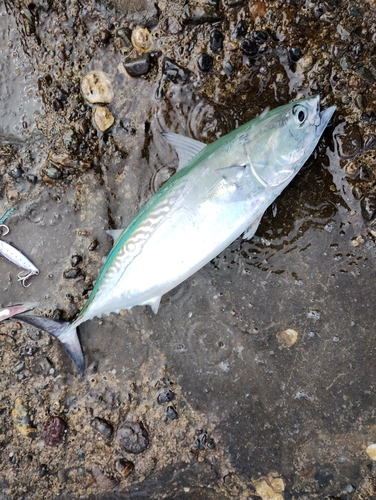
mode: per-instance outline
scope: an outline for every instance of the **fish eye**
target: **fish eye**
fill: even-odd
[[[301,106],[298,105],[293,107],[293,113],[296,117],[299,124],[303,124],[305,121],[307,117],[307,114],[305,109]]]

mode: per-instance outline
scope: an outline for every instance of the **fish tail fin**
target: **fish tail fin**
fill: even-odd
[[[55,337],[61,342],[67,353],[75,365],[80,376],[82,376],[84,372],[85,366],[84,358],[81,346],[77,334],[77,330],[73,323],[60,322],[49,318],[25,314],[19,314],[12,317],[45,331]]]

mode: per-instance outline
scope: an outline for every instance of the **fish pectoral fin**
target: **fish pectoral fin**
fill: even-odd
[[[174,148],[179,158],[179,170],[187,165],[202,149],[206,147],[206,144],[196,140],[171,132],[164,131],[162,134]]]
[[[256,232],[260,223],[262,216],[260,216],[252,223],[244,233],[243,235],[243,239],[248,240],[252,238]]]
[[[84,362],[84,358],[79,340],[77,334],[76,327],[72,324],[54,320],[44,317],[25,314],[19,314],[12,317],[43,330],[52,335],[60,341],[71,359],[74,363],[80,376],[83,376],[85,364]]]
[[[144,302],[138,305],[149,305],[154,313],[155,314],[157,314],[159,307],[161,299],[161,296],[157,296]]]
[[[123,231],[123,229],[117,229],[115,230],[107,230],[106,233],[112,237],[114,241],[113,245],[114,244],[115,245],[120,236]]]
[[[244,201],[248,196],[247,192],[242,189],[242,179],[247,165],[242,165],[240,166],[234,166],[218,169],[222,174],[222,175],[211,187],[207,193],[206,200],[212,201],[217,200],[220,202],[233,202]]]

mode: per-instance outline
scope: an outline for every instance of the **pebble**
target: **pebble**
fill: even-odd
[[[113,433],[113,428],[111,424],[105,420],[99,417],[95,417],[91,423],[91,426],[104,437],[107,439],[110,439]]]
[[[259,2],[256,1],[250,6],[249,11],[251,16],[254,20],[258,17],[260,17],[260,18],[265,16],[267,12],[267,8],[264,2],[259,1]]]
[[[139,27],[132,31],[131,38],[132,44],[137,51],[141,53],[147,52],[151,51],[154,45],[151,33],[147,28]]]
[[[108,75],[104,72],[99,70],[93,70],[83,77],[81,84],[81,91],[85,99],[91,104],[105,103],[108,104],[112,102],[114,95],[113,87]]]
[[[186,81],[190,72],[181,66],[171,59],[169,58],[165,57],[163,61],[162,70],[164,77],[174,83],[182,83]]]
[[[178,419],[178,414],[174,408],[173,406],[168,406],[166,409],[166,418],[173,420]]]
[[[120,27],[116,32],[116,36],[120,38],[123,42],[126,49],[129,51],[132,49],[132,32],[130,28],[126,27]]]
[[[267,41],[268,37],[268,33],[265,31],[259,30],[255,30],[251,35],[252,40],[254,40],[258,45],[262,45],[263,44]]]
[[[238,22],[232,32],[231,36],[233,39],[237,39],[245,37],[246,34],[248,29],[247,23],[243,20],[242,20]]]
[[[208,72],[213,68],[213,64],[214,62],[212,56],[209,55],[205,53],[201,53],[198,58],[198,65],[199,69],[203,72]]]
[[[107,107],[103,106],[96,106],[94,112],[93,118],[95,124],[101,132],[104,132],[110,128],[113,124],[115,120],[111,112]]]
[[[296,46],[289,48],[289,55],[291,62],[295,63],[299,61],[300,60],[302,56],[302,52],[300,48],[301,47]]]
[[[282,347],[288,348],[289,347],[296,343],[298,336],[298,332],[292,329],[287,329],[277,333],[276,336],[279,342],[281,343]]]
[[[133,462],[123,459],[117,459],[115,463],[115,468],[118,473],[124,478],[129,476],[134,469],[134,465]]]
[[[151,67],[151,58],[149,53],[146,53],[136,58],[127,58],[124,62],[124,67],[129,75],[132,77],[139,77],[145,75],[150,71]]]
[[[312,69],[312,68],[314,64],[314,59],[312,55],[313,54],[306,54],[301,57],[297,63],[297,71],[306,72]]]
[[[117,432],[116,437],[119,442],[120,446],[124,451],[135,454],[138,454],[146,450],[149,444],[149,440],[148,433],[145,428],[141,422],[124,422]]]
[[[239,47],[240,49],[245,55],[253,57],[257,55],[259,49],[258,45],[254,41],[247,38],[240,43]]]
[[[64,271],[63,275],[65,279],[74,279],[78,277],[81,272],[81,269],[77,267],[73,268],[71,268]]]
[[[44,442],[47,446],[55,447],[62,443],[67,427],[66,423],[61,417],[57,416],[50,416],[46,421],[43,426],[41,433],[41,437]]]
[[[107,476],[108,475],[104,474],[98,466],[93,466],[92,469],[92,473],[99,488],[105,490],[111,490],[117,487],[119,483],[118,482],[115,478]]]
[[[376,121],[376,114],[371,110],[370,110],[363,113],[360,118],[361,121],[366,123],[370,124]]]
[[[51,165],[48,166],[43,168],[42,171],[43,176],[47,176],[48,178],[56,180],[62,177],[62,173],[61,169],[55,166]]]
[[[12,409],[11,416],[14,425],[17,432],[24,436],[33,438],[37,436],[36,429],[32,424],[31,421],[28,408],[26,407],[21,398],[16,398]]]
[[[376,214],[376,193],[371,193],[363,197],[360,203],[361,211],[362,215],[365,220],[370,221],[373,219]]]
[[[224,36],[221,31],[217,30],[215,30],[211,32],[210,37],[210,49],[211,49],[213,53],[217,53],[224,48],[223,47]]]
[[[160,393],[157,398],[157,402],[160,404],[164,403],[169,402],[175,399],[175,393],[169,389],[165,391]]]
[[[72,267],[75,267],[83,261],[82,256],[76,254],[71,257],[71,263]]]
[[[371,168],[365,163],[363,163],[360,165],[359,172],[359,176],[360,180],[365,181],[371,181],[373,178],[373,172]]]
[[[353,157],[357,155],[360,151],[362,146],[362,140],[358,126],[354,123],[349,123],[344,126],[343,133],[336,136],[340,157],[344,159],[348,159]]]

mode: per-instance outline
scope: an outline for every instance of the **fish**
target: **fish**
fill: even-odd
[[[7,307],[0,309],[0,321],[2,321],[6,319],[8,319],[14,316],[35,308],[37,304],[31,303],[27,303],[23,304],[20,304]]]
[[[17,279],[21,282],[24,287],[29,287],[30,285],[25,285],[26,280],[31,276],[39,274],[39,269],[21,252],[17,249],[11,245],[0,239],[0,254],[6,258],[11,262],[26,271],[26,273],[19,273]],[[1,223],[0,227],[5,228],[5,232],[1,235],[4,235],[8,234],[9,230],[7,226]]]
[[[163,132],[163,136],[175,149],[179,158],[179,166],[176,172],[149,200],[124,230],[109,231],[114,239],[114,245],[105,262],[89,298],[75,319],[68,323],[57,322],[51,319],[22,313],[14,317],[51,333],[62,343],[82,377],[84,370],[84,358],[77,334],[79,325],[94,318],[130,309],[137,305],[149,305],[156,314],[162,296],[188,278],[210,261],[241,235],[249,240],[254,234],[266,209],[291,181],[312,153],[335,110],[335,105],[320,112],[320,97],[316,95],[286,104],[262,114],[209,145],[171,132]]]

